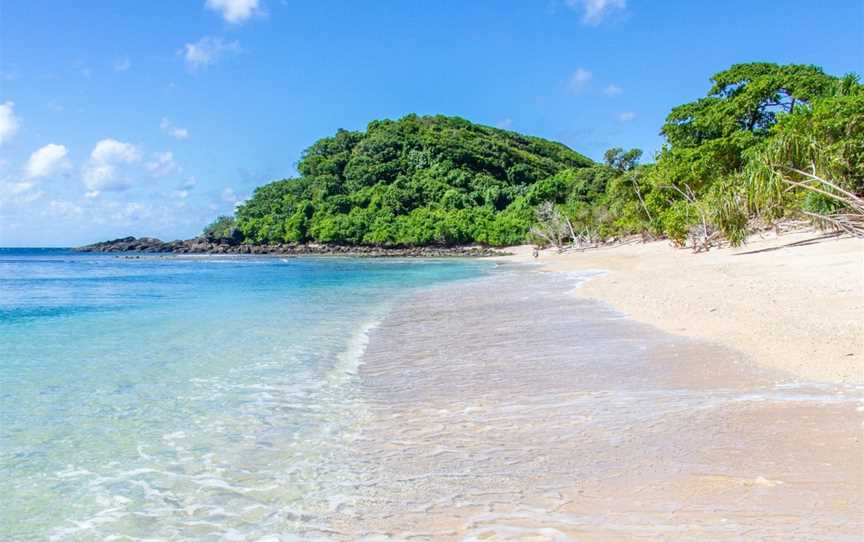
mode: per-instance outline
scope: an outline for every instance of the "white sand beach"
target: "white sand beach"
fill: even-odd
[[[608,274],[593,279],[578,290],[577,295],[603,300],[627,315],[669,333],[708,340],[746,353],[755,363],[790,373],[802,379],[831,382],[864,383],[864,240],[845,237],[830,237],[816,230],[779,235],[769,234],[750,237],[743,247],[714,249],[707,253],[694,254],[689,250],[674,248],[666,241],[576,251],[560,254],[551,249],[543,250],[535,261],[530,246],[513,247],[507,260],[523,262],[536,261],[549,271],[605,270]]]

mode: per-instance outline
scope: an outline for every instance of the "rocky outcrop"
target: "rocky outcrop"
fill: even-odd
[[[489,247],[479,246],[437,246],[390,248],[384,247],[302,244],[255,245],[242,243],[235,239],[210,239],[202,237],[186,240],[164,241],[148,237],[125,237],[76,248],[79,252],[134,253],[209,254],[297,255],[331,255],[377,257],[483,257],[504,255],[505,253]]]
[[[81,247],[77,247],[76,250],[84,252],[169,252],[168,247],[173,243],[167,243],[155,238],[146,237],[136,238],[131,236],[97,243]]]

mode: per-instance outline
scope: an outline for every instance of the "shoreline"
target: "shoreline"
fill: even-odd
[[[568,294],[586,274],[545,273],[519,265],[493,272],[488,277],[425,288],[401,299],[372,332],[360,367],[358,397],[365,411],[352,439],[346,462],[357,491],[328,517],[328,531],[309,530],[302,535],[332,535],[344,541],[368,534],[416,540],[629,540],[671,537],[692,540],[735,539],[761,533],[760,539],[809,540],[821,538],[852,539],[860,530],[861,477],[860,447],[861,391],[841,385],[795,384],[784,374],[749,363],[739,352],[717,344],[663,332],[650,325],[627,318],[602,301]]]
[[[864,384],[864,241],[856,238],[829,236],[812,230],[781,235],[750,236],[746,245],[738,248],[722,248],[699,254],[671,247],[666,240],[559,254],[549,248],[534,259],[530,245],[507,248],[513,255],[494,259],[504,262],[535,263],[547,272],[606,271],[584,283],[573,295],[601,300],[627,316],[667,333],[700,339],[740,351],[758,365],[787,373],[798,379],[833,383]]]

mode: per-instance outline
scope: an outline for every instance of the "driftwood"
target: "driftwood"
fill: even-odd
[[[811,172],[789,167],[785,169],[804,177],[807,181],[797,181],[784,176],[780,176],[781,180],[790,186],[785,190],[789,191],[800,188],[823,195],[842,204],[846,208],[838,212],[830,214],[821,214],[803,211],[804,215],[809,217],[818,227],[836,229],[857,237],[864,237],[864,197],[844,189],[835,183],[816,174],[814,165]]]

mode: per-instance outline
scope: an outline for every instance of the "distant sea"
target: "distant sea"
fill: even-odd
[[[67,249],[0,249],[0,532],[3,540],[44,540],[233,539],[240,539],[246,522],[274,523],[274,510],[281,525],[307,521],[302,510],[333,505],[330,487],[340,477],[338,455],[344,452],[344,435],[358,414],[353,402],[357,366],[369,331],[400,297],[422,287],[484,275],[493,264],[464,260],[369,260],[345,258],[213,257],[124,257],[75,253]]]

